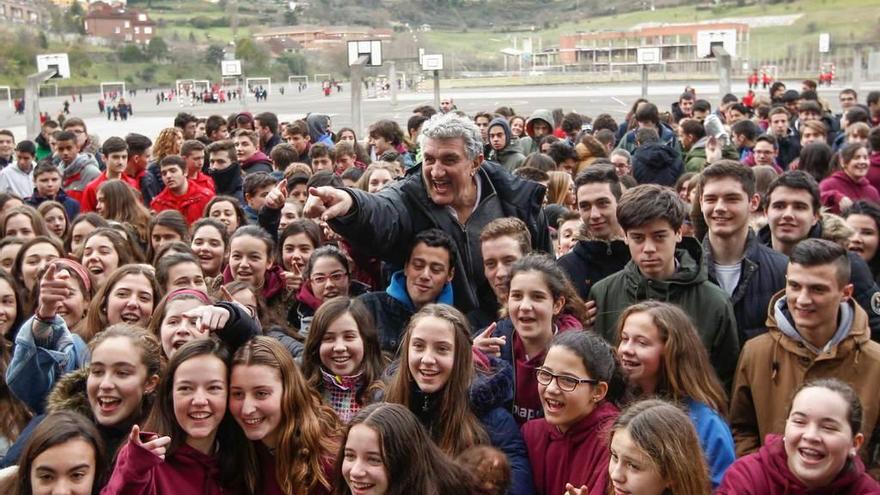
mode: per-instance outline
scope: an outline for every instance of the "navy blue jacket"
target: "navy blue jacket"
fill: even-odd
[[[880,342],[880,288],[875,281],[870,268],[860,256],[852,252],[848,252],[848,256],[851,266],[851,274],[850,281],[854,287],[853,297],[868,315],[871,334],[871,339],[876,342]],[[772,239],[769,225],[764,225],[757,234],[761,243],[772,248]],[[807,238],[822,238],[822,227],[821,222],[817,222],[808,233]]]
[[[53,200],[61,204],[64,208],[71,222],[78,214],[80,210],[80,203],[67,195],[63,189],[60,188],[54,199],[46,197],[39,196],[38,197],[36,187],[32,195],[24,200],[25,203],[35,208],[45,201]]]
[[[606,277],[623,269],[630,260],[630,251],[624,242],[620,240],[609,241],[589,240],[582,240],[577,242],[572,250],[558,259],[557,263],[566,274],[582,299],[587,301],[592,285]]]
[[[755,233],[750,229],[746,243],[746,248],[739,281],[731,297],[734,313],[737,323],[740,348],[749,339],[767,331],[766,324],[768,306],[774,294],[785,287],[785,279],[788,261],[786,256],[762,244]],[[711,245],[707,234],[703,241],[704,264],[707,268],[710,282],[718,284]]]
[[[632,159],[633,177],[641,184],[655,184],[672,187],[684,170],[684,165],[681,154],[672,147],[658,142],[645,144],[636,148]]]

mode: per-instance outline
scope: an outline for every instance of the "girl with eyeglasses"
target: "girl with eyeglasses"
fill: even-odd
[[[297,294],[288,311],[288,323],[292,326],[299,329],[299,333],[304,337],[308,335],[310,325],[316,311],[325,301],[335,297],[354,297],[364,293],[368,290],[367,286],[351,278],[351,268],[350,261],[338,247],[328,245],[316,249],[310,256],[303,272],[303,282]]]
[[[388,387],[386,402],[404,405],[413,412],[443,452],[454,457],[476,445],[491,445],[504,452],[512,469],[512,487],[509,494],[534,494],[533,481],[521,435],[506,402],[510,397],[510,367],[500,360],[490,360],[482,353],[473,351],[470,340],[470,326],[465,316],[454,307],[443,304],[428,304],[411,317],[401,345],[399,366]]]
[[[536,371],[539,394],[543,405],[544,417],[529,421],[522,428],[537,492],[543,495],[555,495],[567,493],[598,495],[607,493],[609,454],[606,433],[619,415],[618,402],[626,388],[614,350],[599,336],[592,332],[568,332],[555,335],[542,365]]]

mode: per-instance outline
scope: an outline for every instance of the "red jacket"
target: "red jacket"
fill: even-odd
[[[198,170],[196,177],[192,178],[187,178],[191,183],[194,182],[200,186],[213,192],[217,190],[213,179],[208,175]]]
[[[204,188],[193,182],[188,180],[188,187],[187,192],[179,196],[175,196],[167,187],[152,200],[151,205],[151,209],[158,213],[162,211],[172,209],[180,211],[186,219],[188,224],[192,224],[197,220],[202,217],[203,211],[208,202],[215,196],[214,192]]]
[[[103,171],[100,176],[89,183],[83,191],[80,211],[82,213],[96,211],[97,201],[97,193],[100,185],[109,180],[106,171]],[[122,180],[127,184],[136,190],[140,190],[137,181],[123,173],[120,178]]]
[[[101,491],[101,495],[161,495],[165,494],[186,495],[222,495],[236,492],[229,490],[224,490],[219,483],[219,470],[216,457],[204,454],[185,444],[181,445],[172,456],[167,456],[165,461],[142,447],[127,442],[119,451],[113,472],[108,483]]]
[[[834,494],[863,495],[880,493],[880,485],[866,473],[860,457],[855,457],[849,468],[845,468],[830,485],[821,489],[809,490],[791,473],[788,467],[784,444],[780,435],[768,435],[763,446],[755,453],[742,457],[728,468],[720,486],[714,494],[719,495],[783,495]]]
[[[530,421],[521,428],[532,468],[534,482],[538,493],[542,495],[557,495],[565,493],[565,483],[572,483],[575,487],[588,486],[590,495],[604,495],[608,489],[608,469],[610,454],[606,434],[620,413],[617,407],[605,400],[590,414],[572,427],[565,433],[561,433],[556,426],[551,425],[543,418]]]
[[[836,214],[840,214],[839,202],[845,196],[854,202],[861,199],[872,201],[876,203],[880,203],[880,193],[869,182],[867,178],[863,178],[858,181],[855,181],[843,171],[837,171],[832,174],[820,182],[821,205],[829,207],[831,212]]]

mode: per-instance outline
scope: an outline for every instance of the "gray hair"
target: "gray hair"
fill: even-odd
[[[621,156],[625,158],[630,165],[632,162],[632,157],[630,153],[626,150],[621,148],[616,148],[611,152],[610,157],[617,156]]]
[[[423,147],[425,139],[432,139],[443,140],[461,138],[464,142],[464,146],[468,159],[472,160],[483,154],[483,144],[480,130],[471,119],[450,113],[446,114],[436,114],[429,120],[425,122],[419,136],[419,144]]]

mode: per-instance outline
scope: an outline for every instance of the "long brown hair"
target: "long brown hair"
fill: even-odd
[[[106,312],[108,297],[119,280],[128,275],[137,274],[143,275],[149,281],[153,295],[153,308],[157,304],[161,296],[161,292],[155,277],[153,267],[145,264],[131,264],[118,267],[108,278],[104,286],[100,288],[90,302],[87,313],[85,326],[80,334],[84,341],[88,342],[97,334],[108,327],[109,323]]]
[[[321,371],[320,346],[328,328],[336,320],[346,314],[350,314],[357,325],[363,344],[363,357],[360,369],[363,385],[356,394],[356,399],[359,404],[369,403],[373,392],[384,388],[381,378],[386,363],[381,353],[377,332],[370,312],[359,300],[341,296],[326,300],[315,313],[305,343],[302,368],[303,374],[312,389],[321,391],[325,388]]]
[[[587,318],[587,312],[585,304],[579,296],[565,273],[551,256],[541,253],[533,253],[527,255],[514,263],[511,268],[508,280],[508,285],[515,275],[526,272],[535,272],[539,274],[549,290],[554,301],[564,298],[564,304],[560,314],[568,314],[574,317],[583,325]]]
[[[146,430],[171,437],[171,442],[166,450],[169,458],[186,442],[187,434],[176,420],[173,394],[175,374],[179,367],[188,360],[202,356],[212,356],[222,361],[226,370],[224,378],[228,388],[231,356],[226,346],[211,338],[189,341],[179,349],[169,361],[157,388],[154,406],[145,427]],[[217,450],[215,455],[219,468],[218,478],[222,486],[229,488],[238,488],[247,478],[248,484],[252,489],[255,469],[241,469],[248,458],[254,459],[246,454],[250,444],[230,414],[226,410],[216,432],[215,443]]]
[[[148,229],[150,218],[149,212],[143,205],[136,192],[126,183],[118,179],[106,180],[99,186],[99,190],[102,194],[104,199],[104,206],[101,214],[103,218],[129,224],[134,227],[142,241],[147,241]]]
[[[238,350],[233,358],[232,367],[262,365],[278,371],[283,388],[281,400],[282,422],[279,426],[278,444],[275,451],[276,465],[276,479],[283,492],[289,495],[306,494],[318,490],[328,490],[332,487],[323,467],[331,462],[339,446],[340,429],[336,415],[328,406],[323,405],[319,394],[309,386],[296,365],[289,351],[276,340],[270,337],[258,336],[251,339]]]
[[[5,379],[0,381],[0,434],[10,442],[14,442],[33,416],[24,403],[12,395]],[[7,369],[12,357],[13,346],[18,329],[25,318],[24,303],[21,289],[10,274],[0,269],[0,279],[6,282],[12,290],[15,301],[16,316],[6,334],[0,336],[0,376],[5,377]]]
[[[447,322],[451,325],[454,334],[453,367],[447,382],[440,393],[439,411],[434,425],[427,425],[437,445],[448,455],[455,456],[474,445],[487,443],[487,434],[471,410],[469,395],[469,389],[475,374],[470,335],[470,327],[466,318],[460,311],[451,306],[443,304],[430,304],[425,306],[410,318],[401,347],[399,367],[389,386],[386,398],[386,402],[397,403],[411,409],[411,385],[414,380],[408,364],[412,334],[421,319],[434,316]]]
[[[385,495],[438,495],[472,493],[475,483],[471,475],[441,451],[431,439],[414,414],[400,404],[378,403],[368,406],[357,414],[346,431],[345,439],[354,426],[363,425],[375,431],[378,435],[383,464],[389,479],[389,488]],[[338,453],[334,470],[334,495],[351,495],[351,490],[342,474],[342,465],[345,455],[345,444],[343,440]]]
[[[645,313],[650,316],[664,345],[662,364],[657,381],[657,394],[678,402],[690,399],[706,404],[724,417],[727,412],[727,396],[709,360],[708,354],[690,318],[678,306],[658,301],[645,301],[633,305],[624,310],[618,319],[616,332],[617,338],[616,344],[619,348],[623,326],[627,318],[635,313]]]
[[[670,491],[678,495],[705,495],[711,492],[711,487],[707,465],[694,426],[687,414],[677,407],[665,401],[654,399],[639,401],[625,409],[616,420],[609,436],[609,444],[617,432],[626,429],[635,444],[640,449],[650,458],[663,480],[670,484]]]
[[[180,147],[178,144],[178,135],[183,135],[180,129],[176,127],[168,127],[170,128],[165,128],[160,131],[152,147],[153,157],[157,163],[167,156],[172,155],[176,155],[180,153]]]

